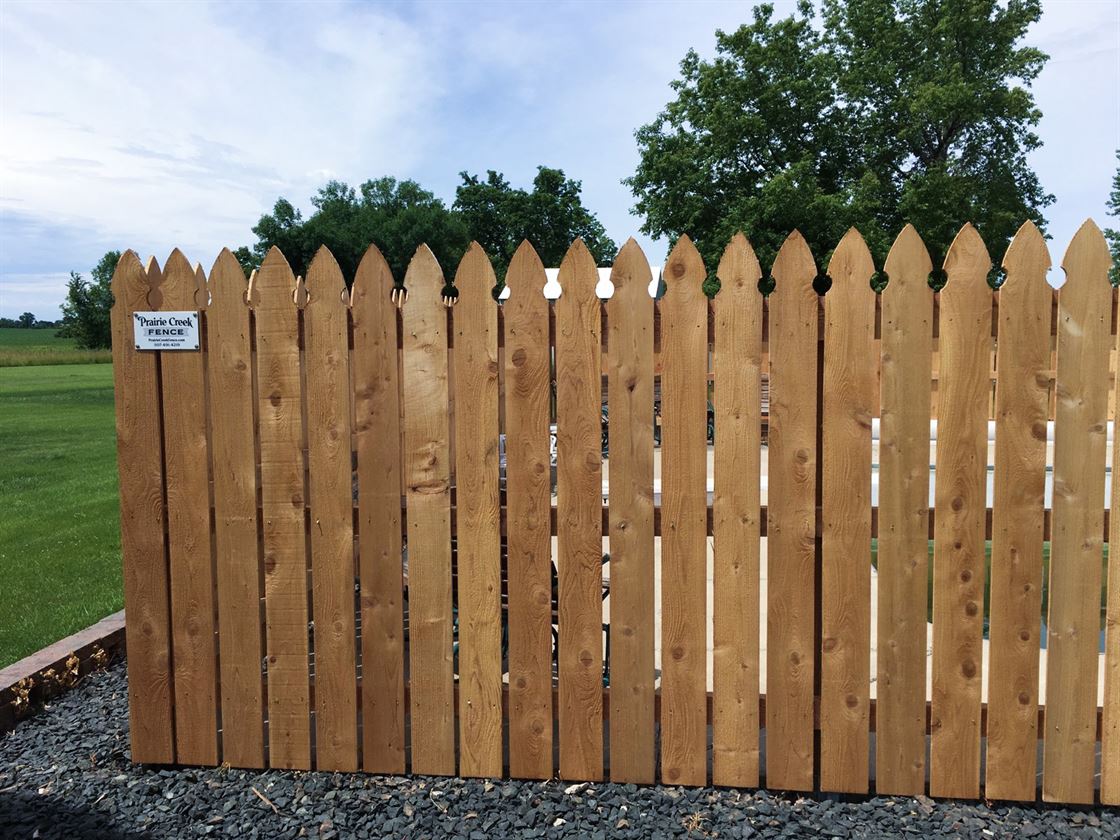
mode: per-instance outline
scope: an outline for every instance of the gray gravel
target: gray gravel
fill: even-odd
[[[1047,837],[1120,838],[1120,815],[1115,810],[993,805],[892,797],[856,798],[789,796],[764,792],[620,785],[511,782],[268,771],[260,772],[214,769],[159,770],[134,766],[129,763],[124,666],[120,664],[86,679],[80,686],[0,740],[0,838],[96,838],[167,837],[308,838],[458,837],[476,840],[493,837],[811,837]]]

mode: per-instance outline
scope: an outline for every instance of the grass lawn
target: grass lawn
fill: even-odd
[[[0,438],[4,443],[0,464],[0,622],[0,668],[123,607],[120,553],[112,373],[111,365],[79,364],[0,368]],[[2,330],[7,332],[42,333],[49,339],[52,331]]]
[[[72,339],[56,337],[56,329],[29,329],[4,327],[0,329],[0,368],[30,365],[59,365],[101,363],[111,363],[111,350],[82,350],[76,348]]]

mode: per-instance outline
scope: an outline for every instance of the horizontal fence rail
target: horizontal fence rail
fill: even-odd
[[[1031,222],[1019,229],[1002,260],[1005,280],[994,293],[987,283],[993,262],[976,230],[965,224],[947,253],[943,289],[929,286],[934,267],[918,232],[907,225],[886,257],[884,290],[873,289],[874,262],[854,228],[830,255],[828,291],[817,293],[818,263],[797,231],[776,255],[771,294],[759,291],[764,273],[746,237],[734,236],[715,270],[720,291],[704,296],[708,268],[687,236],[680,237],[661,272],[663,295],[651,298],[652,267],[631,239],[614,260],[610,298],[597,297],[598,267],[578,239],[559,266],[560,297],[545,297],[546,271],[530,243],[522,243],[505,273],[501,303],[490,258],[473,243],[453,274],[458,298],[446,298],[444,271],[424,245],[398,279],[373,245],[349,279],[324,246],[300,279],[274,247],[249,279],[227,249],[207,274],[176,249],[163,267],[125,251],[114,274],[113,338],[133,761],[148,763],[635,782],[977,798],[1120,804],[1120,561],[1106,550],[1119,539],[1115,373],[1117,296],[1109,285],[1110,251],[1091,220],[1078,231],[1063,257],[1064,284],[1050,288],[1048,244]],[[133,337],[134,312],[199,312],[199,348],[143,350]]]

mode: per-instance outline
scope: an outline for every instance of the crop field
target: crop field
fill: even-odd
[[[0,331],[0,367],[111,363],[111,350],[87,350],[76,348],[72,339],[57,337],[55,329],[29,329],[2,327]]]

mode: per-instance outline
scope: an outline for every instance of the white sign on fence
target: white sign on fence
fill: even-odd
[[[141,312],[134,312],[134,342],[137,350],[199,350],[199,313],[195,311],[159,311]]]

